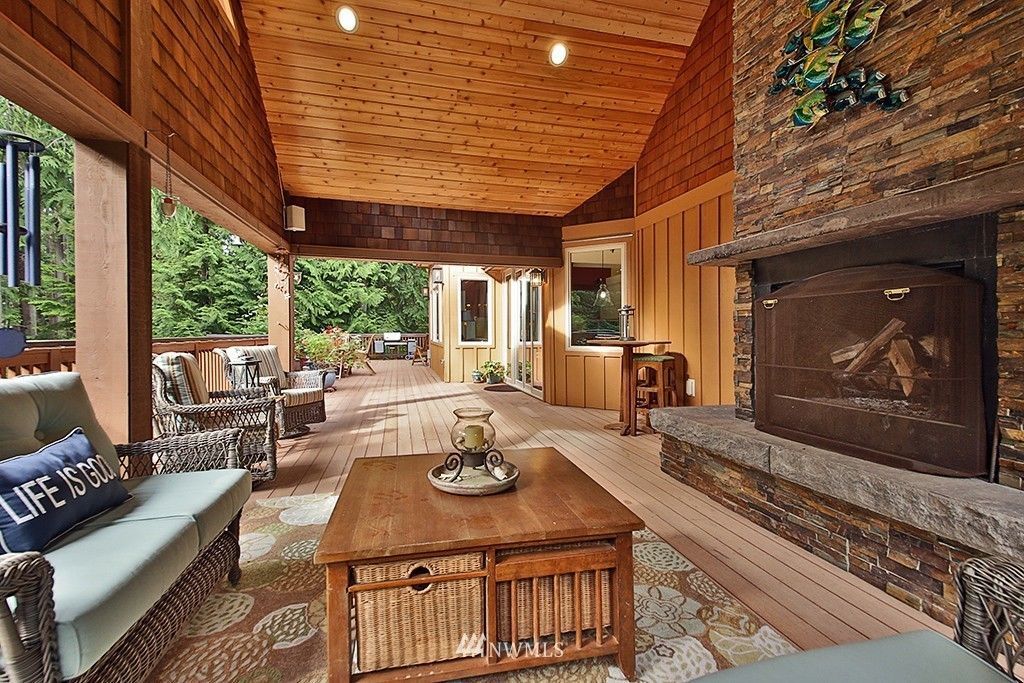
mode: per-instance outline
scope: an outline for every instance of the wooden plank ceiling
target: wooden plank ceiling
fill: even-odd
[[[360,19],[355,34],[339,30],[333,15],[340,2],[317,0],[241,0],[286,191],[294,195],[426,206],[563,216],[623,172],[636,161],[707,6],[707,0],[463,0],[424,2],[413,0],[350,0]],[[558,39],[570,48],[568,64],[557,68],[547,62],[548,49]]]

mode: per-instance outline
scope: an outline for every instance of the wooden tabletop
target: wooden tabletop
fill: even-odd
[[[630,340],[608,339],[594,339],[587,341],[587,345],[600,346],[623,347],[639,347],[651,345],[669,345],[672,341],[662,340]]]
[[[483,497],[465,497],[444,493],[430,486],[426,472],[443,462],[443,454],[417,455],[358,459],[354,462],[314,557],[317,564],[434,553],[496,545],[565,540],[624,533],[642,529],[643,521],[554,448],[504,450],[505,458],[519,467],[521,475],[513,490]]]

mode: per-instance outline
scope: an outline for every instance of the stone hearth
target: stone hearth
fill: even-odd
[[[955,617],[956,597],[951,575],[955,564],[970,556],[990,554],[1024,556],[1024,492],[974,479],[955,479],[900,470],[780,438],[756,430],[751,422],[736,417],[732,406],[657,409],[651,412],[651,424],[663,434],[662,470],[766,528],[949,625]]]

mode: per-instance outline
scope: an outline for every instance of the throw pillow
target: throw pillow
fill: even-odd
[[[95,449],[80,427],[63,438],[31,454],[11,458],[0,462],[0,545],[4,552],[40,551],[57,538],[87,520],[128,500],[130,496],[114,470]]]

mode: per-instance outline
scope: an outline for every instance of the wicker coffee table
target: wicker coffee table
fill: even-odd
[[[644,528],[641,520],[554,448],[505,451],[506,458],[520,467],[521,477],[515,489],[489,497],[462,497],[442,493],[427,483],[426,472],[444,458],[440,454],[358,459],[353,465],[314,558],[326,568],[330,681],[448,680],[613,654],[628,679],[635,679],[632,532]]]

